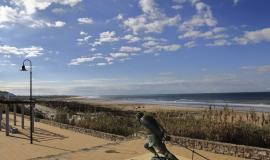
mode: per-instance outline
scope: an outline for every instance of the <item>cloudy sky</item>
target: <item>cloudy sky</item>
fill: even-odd
[[[0,90],[5,90],[18,94],[28,94],[29,73],[19,71],[23,60],[27,58],[31,59],[33,64],[34,94],[64,94],[89,95],[112,94],[146,94],[169,93],[228,92],[263,91],[270,91],[270,31],[269,10],[270,0],[148,0],[0,0]]]

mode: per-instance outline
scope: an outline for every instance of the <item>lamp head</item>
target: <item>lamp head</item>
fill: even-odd
[[[24,64],[23,63],[21,71],[27,71],[27,70]]]

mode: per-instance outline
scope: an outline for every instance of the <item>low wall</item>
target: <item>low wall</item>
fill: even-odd
[[[90,129],[83,128],[70,125],[56,122],[48,120],[42,119],[40,119],[39,122],[54,126],[65,129],[71,130],[76,132],[85,134],[90,135],[92,136],[101,138],[106,139],[113,141],[121,141],[126,139],[126,137],[118,135],[116,135],[108,133],[98,131]]]
[[[57,127],[74,131],[80,133],[89,135],[100,138],[107,139],[113,141],[122,141],[128,139],[132,139],[132,137],[128,137],[112,134],[99,131],[93,130],[94,129],[89,129],[78,127],[72,125],[66,124],[61,123],[50,120],[42,119],[37,119],[35,120],[41,123],[44,123],[49,125]],[[29,119],[30,119],[30,116],[26,115],[24,115],[24,118]],[[17,113],[18,117],[19,116],[22,115]],[[12,111],[11,113],[13,113]]]
[[[216,153],[221,154],[239,157],[244,158],[260,160],[270,160],[270,149],[269,149],[254,147],[239,145],[231,144],[227,143],[223,143],[211,141],[195,139],[187,138],[183,137],[171,136],[171,143],[174,144],[190,148],[191,149],[195,149],[208,151]]]
[[[191,149],[203,150],[220,154],[228,155],[233,156],[250,159],[261,160],[270,160],[270,149],[255,147],[225,143],[197,139],[193,139],[184,137],[171,136],[171,138],[170,143]],[[114,141],[121,141],[123,140],[132,139],[132,137],[126,137],[98,131],[95,130],[82,128],[70,125],[48,120],[43,119],[39,119],[39,122],[58,127],[89,135],[96,137],[97,137]],[[141,136],[145,134],[140,132],[134,135],[135,136]],[[25,115],[25,119],[30,117]]]

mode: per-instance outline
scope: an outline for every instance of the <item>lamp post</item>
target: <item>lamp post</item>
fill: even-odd
[[[30,143],[33,144],[33,133],[32,135],[33,131],[33,112],[32,99],[33,101],[32,96],[32,64],[31,60],[27,59],[26,58],[23,62],[23,64],[21,70],[22,71],[27,71],[26,67],[25,66],[25,62],[29,62],[30,68],[30,99],[29,97],[30,103]]]

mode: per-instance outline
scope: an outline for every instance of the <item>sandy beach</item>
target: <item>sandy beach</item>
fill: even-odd
[[[164,104],[165,105],[159,104],[155,104],[137,103],[127,102],[114,100],[96,99],[91,99],[84,97],[68,97],[70,98],[61,99],[59,100],[68,101],[73,101],[81,103],[90,104],[94,105],[99,106],[105,107],[118,109],[122,110],[143,111],[152,112],[161,110],[166,111],[174,110],[189,111],[197,111],[206,109],[208,106],[187,105],[184,105],[184,104],[180,106]]]

